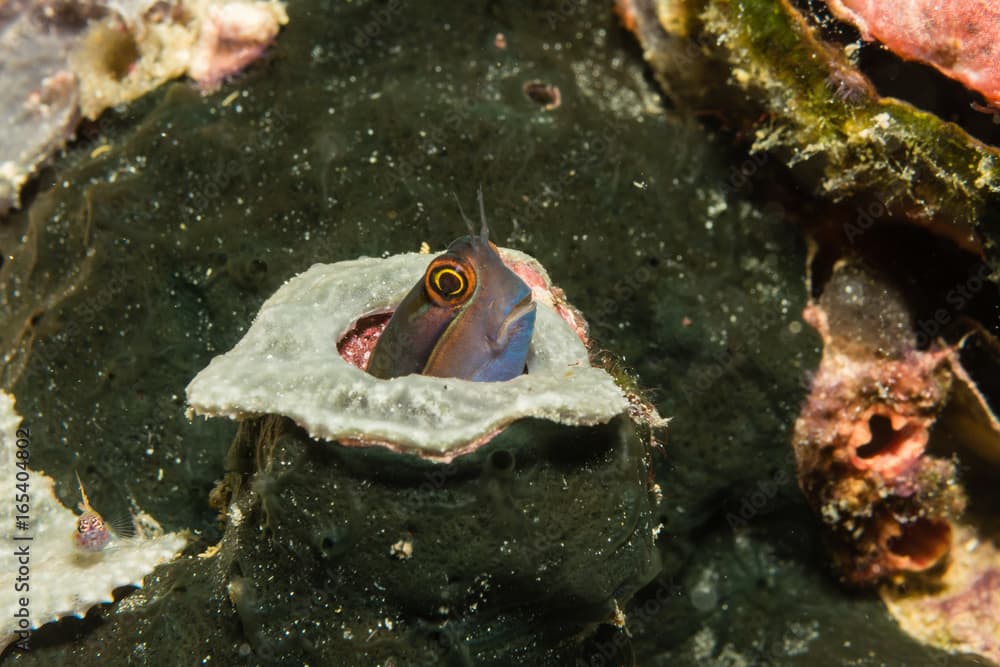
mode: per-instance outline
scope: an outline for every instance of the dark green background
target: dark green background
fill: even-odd
[[[535,255],[591,322],[594,347],[630,368],[672,426],[656,472],[662,494],[664,573],[627,611],[638,665],[898,665],[961,664],[906,639],[874,596],[844,592],[829,572],[814,520],[797,493],[789,434],[819,354],[819,338],[799,318],[805,301],[803,240],[780,206],[759,201],[737,172],[748,158],[692,118],[666,109],[634,43],[604,2],[390,3],[292,2],[289,23],[268,55],[216,94],[204,97],[186,82],[168,85],[125,109],[109,112],[40,177],[29,207],[2,224],[3,339],[14,354],[2,377],[33,435],[33,465],[55,477],[65,505],[77,504],[74,470],[82,475],[94,505],[109,515],[125,512],[130,493],[169,530],[192,529],[195,554],[221,537],[207,494],[223,474],[224,454],[237,429],[232,421],[185,419],[184,387],[196,372],[242,337],[261,303],[284,281],[315,263],[444,246],[464,230],[452,192],[470,208],[481,184],[494,240]],[[37,634],[36,651],[6,657],[11,663],[121,664],[127,656],[100,655],[87,642],[114,630],[115,612],[101,612]],[[559,86],[562,105],[547,112],[521,91],[533,79]],[[105,140],[113,149],[96,158],[90,152]],[[752,170],[766,180],[771,166],[765,161]],[[236,641],[230,660],[243,665]],[[508,47],[493,44],[502,31]]]

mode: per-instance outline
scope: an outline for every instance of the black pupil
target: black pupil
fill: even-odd
[[[438,282],[441,288],[442,293],[446,295],[452,295],[461,289],[462,283],[459,277],[450,270],[443,270],[439,276]]]

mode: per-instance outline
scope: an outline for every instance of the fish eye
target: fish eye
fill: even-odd
[[[453,296],[462,292],[464,288],[465,281],[461,274],[450,268],[440,268],[435,271],[432,277],[436,291],[444,296]]]
[[[434,260],[428,269],[425,278],[425,287],[431,298],[439,302],[452,304],[462,300],[472,293],[475,282],[475,277],[463,264],[449,259]]]

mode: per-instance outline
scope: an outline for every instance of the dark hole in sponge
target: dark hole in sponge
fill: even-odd
[[[929,567],[935,563],[946,554],[950,546],[950,526],[944,522],[927,519],[919,519],[911,523],[900,526],[901,534],[889,540],[888,547],[895,554],[905,557]]]
[[[506,471],[512,469],[514,465],[514,456],[508,450],[499,450],[490,454],[489,460],[492,467],[499,471]]]
[[[857,448],[856,453],[861,458],[867,459],[892,452],[900,443],[902,439],[900,432],[893,429],[890,419],[882,415],[873,415],[868,422],[871,434],[871,441]]]

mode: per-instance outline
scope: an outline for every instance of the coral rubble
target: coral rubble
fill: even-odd
[[[880,588],[882,598],[903,629],[914,637],[952,652],[978,654],[1000,665],[1000,551],[994,541],[979,534],[971,525],[959,524],[954,527],[952,550],[954,556],[945,572],[932,582],[888,582]]]
[[[73,30],[60,24],[66,19],[61,15],[49,18],[37,16],[36,9],[29,0],[16,0],[5,5],[0,13],[0,53],[4,66],[0,73],[0,86],[4,91],[4,104],[0,114],[0,216],[17,203],[19,191],[38,165],[63,145],[72,133],[79,119],[79,93],[75,76],[68,66],[67,58],[76,37],[66,37]]]
[[[276,2],[261,2],[251,3],[237,1],[206,6],[199,35],[187,71],[203,90],[210,91],[217,89],[225,78],[238,72],[258,57],[276,36],[281,26],[288,20],[282,5]]]
[[[151,3],[147,9],[132,7],[134,13],[114,13],[91,26],[70,56],[70,66],[80,82],[80,107],[84,116],[95,119],[105,108],[133,100],[169,80],[188,74],[205,92],[215,91],[225,77],[235,74],[258,56],[275,38],[281,26],[289,22],[284,6],[276,0],[180,0],[170,3]]]

